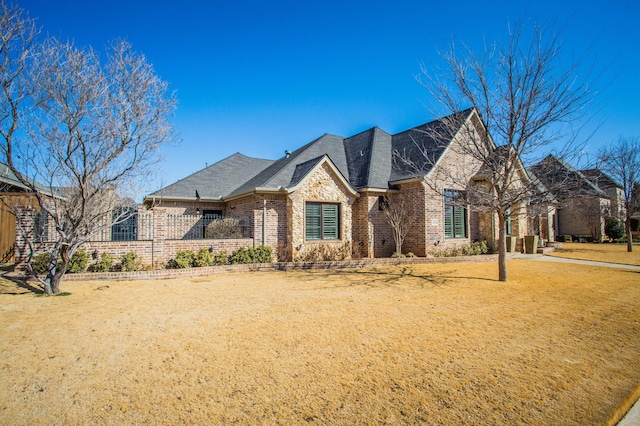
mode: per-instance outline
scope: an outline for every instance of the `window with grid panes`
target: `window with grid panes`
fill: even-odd
[[[305,206],[305,240],[334,240],[339,239],[339,226],[340,222],[339,211],[339,205],[331,203],[319,203],[307,202]]]

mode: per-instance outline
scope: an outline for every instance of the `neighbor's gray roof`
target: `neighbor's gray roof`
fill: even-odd
[[[273,160],[260,159],[248,157],[239,153],[236,153],[193,174],[147,196],[148,197],[163,197],[170,198],[174,197],[187,198],[214,198],[225,197],[231,194],[233,190],[242,185],[249,178],[257,174],[273,163]]]
[[[570,198],[574,196],[596,196],[606,198],[607,194],[601,189],[595,185],[582,173],[567,163],[563,160],[552,155],[551,154],[538,163],[532,166],[530,170],[549,191],[556,197],[560,199]]]
[[[467,119],[473,110],[469,109],[428,123],[393,136],[376,127],[347,138],[326,134],[283,157],[274,161],[251,158],[240,154],[235,154],[194,174],[148,196],[149,197],[165,197],[196,198],[196,190],[201,198],[225,198],[244,194],[259,188],[267,188],[275,190],[279,188],[289,188],[298,184],[324,156],[328,157],[345,179],[354,189],[369,188],[388,189],[391,181],[415,177],[415,173],[409,168],[401,169],[395,168],[393,159],[395,150],[405,154],[428,174],[429,168],[424,167],[425,160],[421,152],[415,148],[416,143],[437,160],[442,154],[463,122]],[[451,128],[451,122],[459,127]]]
[[[620,184],[616,182],[609,176],[599,169],[589,169],[581,170],[581,173],[595,185],[604,190],[612,188],[623,188]]]
[[[12,172],[8,165],[4,163],[0,163],[0,183],[12,186],[13,187],[20,191],[30,192],[31,188],[23,183],[16,174]],[[31,184],[38,192],[51,197],[54,192],[58,192],[56,188],[50,188],[37,182],[32,179],[22,175],[22,178]],[[3,191],[1,187],[0,191]]]

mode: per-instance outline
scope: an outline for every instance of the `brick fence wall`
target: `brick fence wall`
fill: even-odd
[[[178,250],[192,250],[196,251],[202,248],[207,248],[215,252],[225,251],[229,254],[240,247],[252,247],[254,243],[254,238],[226,239],[167,239],[166,224],[167,210],[163,208],[157,208],[152,210],[142,211],[141,216],[148,220],[152,220],[155,225],[152,235],[142,235],[148,238],[132,241],[92,241],[84,243],[81,247],[98,258],[104,252],[108,253],[117,258],[128,252],[136,252],[141,258],[144,265],[151,265],[155,268],[163,268],[169,260],[173,258]],[[25,207],[20,209],[18,213],[15,252],[15,262],[18,267],[26,262],[30,252],[20,228],[25,231],[33,233],[35,208]],[[35,256],[53,244],[46,242],[44,243],[34,244]]]

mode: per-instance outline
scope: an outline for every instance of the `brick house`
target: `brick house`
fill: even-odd
[[[144,204],[149,209],[179,216],[226,217],[240,217],[254,245],[265,244],[278,249],[282,256],[292,259],[320,244],[332,246],[347,246],[362,257],[389,257],[395,249],[391,229],[384,218],[384,200],[403,200],[410,210],[410,229],[403,246],[403,251],[423,256],[436,248],[466,245],[475,240],[486,240],[493,246],[498,231],[491,213],[479,213],[456,201],[463,199],[470,185],[481,184],[478,173],[483,165],[457,148],[469,142],[468,132],[485,132],[476,110],[469,109],[393,135],[375,127],[350,137],[344,137],[326,134],[277,160],[256,159],[237,153],[144,197]],[[519,236],[525,235],[526,221],[514,221],[513,231]],[[405,153],[415,167],[404,167],[397,162],[398,153]],[[442,170],[453,171],[446,176],[457,175],[457,179],[443,178]],[[202,226],[197,222],[191,222],[195,228]]]
[[[623,196],[621,187],[608,176],[597,169],[578,170],[559,158],[549,155],[531,168],[531,172],[548,190],[555,200],[556,207],[552,222],[555,235],[570,235],[577,239],[586,239],[600,241],[605,238],[605,221],[607,217],[624,218]]]

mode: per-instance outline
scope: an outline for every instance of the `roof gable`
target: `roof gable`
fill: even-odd
[[[392,147],[394,155],[401,157],[394,162],[390,180],[396,181],[413,178],[420,176],[426,176],[440,159],[467,120],[475,110],[468,109],[433,121],[397,134],[392,136]]]
[[[609,176],[602,171],[596,168],[597,169],[586,169],[580,171],[591,183],[604,190],[608,189],[617,188],[622,189],[622,186],[616,182]]]
[[[546,188],[558,198],[569,198],[573,196],[594,196],[606,198],[607,194],[601,189],[595,185],[580,172],[563,160],[552,155],[551,154],[538,163],[531,167],[531,171]]]
[[[235,196],[245,193],[256,190],[256,188],[287,188],[290,186],[298,165],[325,155],[331,158],[332,162],[343,176],[348,176],[347,162],[344,150],[342,137],[326,134],[321,137],[302,147],[290,154],[276,161],[232,192],[231,196]]]
[[[312,159],[296,166],[296,173],[294,173],[295,182],[292,178],[291,184],[288,188],[288,192],[293,192],[303,185],[307,179],[311,177],[319,168],[326,164],[342,184],[348,192],[354,197],[358,192],[350,185],[348,181],[326,154],[320,157]]]

